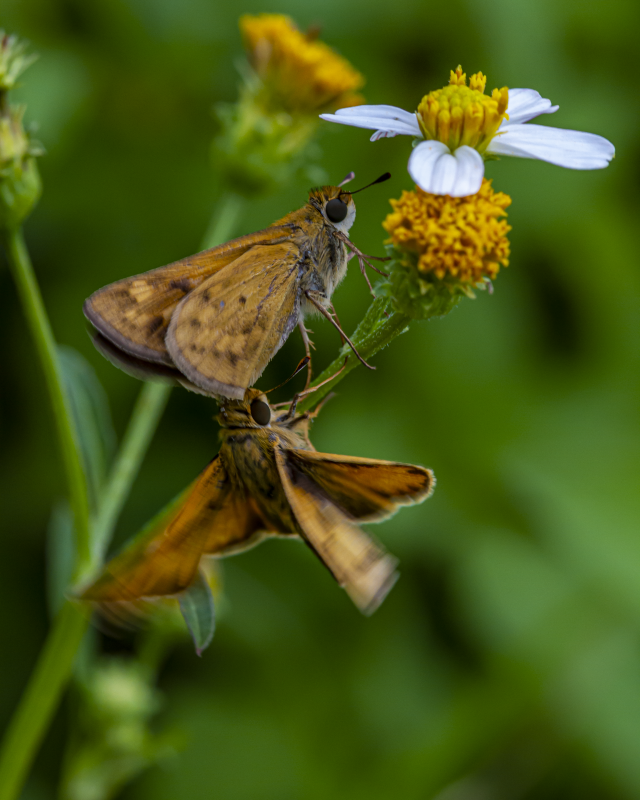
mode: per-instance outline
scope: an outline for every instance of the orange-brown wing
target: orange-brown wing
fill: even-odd
[[[287,457],[294,467],[307,476],[335,503],[352,518],[368,522],[379,521],[392,515],[400,506],[420,503],[430,496],[435,485],[435,477],[432,471],[420,466],[380,460],[326,454],[303,450],[287,450]]]
[[[83,309],[86,316],[96,329],[120,348],[137,357],[160,363],[172,364],[164,342],[171,315],[184,296],[200,285],[205,279],[231,263],[254,246],[285,241],[291,234],[291,225],[271,227],[253,234],[247,235],[157,269],[116,282],[97,291],[86,300]]]
[[[366,614],[372,613],[385,598],[398,576],[395,570],[397,561],[383,549],[381,545],[350,521],[342,511],[325,495],[321,492],[307,476],[300,472],[288,461],[286,452],[276,447],[276,461],[287,498],[304,539],[317,554],[359,609]]]
[[[240,399],[257,378],[297,324],[299,313],[299,293],[300,275],[306,261],[292,241],[268,246],[255,246],[223,270],[210,277],[182,301],[172,316],[166,339],[168,351],[177,368],[193,383],[214,394]]]
[[[256,542],[263,525],[252,505],[231,486],[220,458],[216,457],[207,467],[192,486],[179,508],[152,530],[135,541],[109,563],[98,580],[83,592],[82,599],[106,603],[133,602],[143,598],[173,595],[187,588],[195,578],[201,557],[205,554],[220,554],[250,546]]]

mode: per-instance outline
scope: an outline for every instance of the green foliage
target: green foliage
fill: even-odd
[[[211,148],[214,169],[221,182],[242,196],[250,198],[272,193],[296,179],[315,185],[326,181],[326,173],[317,163],[321,152],[316,143],[309,140],[318,127],[319,120],[295,116],[285,112],[269,113],[258,100],[259,88],[254,85],[258,79],[249,76],[242,89],[239,103],[221,103],[216,106],[216,115],[220,128]]]
[[[214,601],[211,589],[203,573],[200,571],[195,582],[186,590],[181,593],[179,600],[181,611],[194,643],[196,653],[200,656],[205,649],[211,644],[215,630],[215,614]]]
[[[90,364],[75,349],[68,347],[60,347],[59,352],[60,364],[83,459],[92,508],[96,511],[107,476],[107,471],[115,451],[116,438],[111,418],[107,396]]]
[[[324,37],[367,75],[366,101],[410,108],[456,66],[487,72],[490,85],[531,86],[562,107],[546,124],[602,133],[619,147],[619,154],[607,171],[581,173],[516,158],[487,163],[487,176],[513,197],[510,265],[495,281],[495,293],[461,303],[447,318],[413,326],[374,358],[378,371],[354,370],[315,423],[310,436],[318,450],[420,463],[433,467],[439,481],[433,498],[374,529],[401,562],[401,579],[375,616],[362,620],[309,551],[289,541],[272,541],[224,563],[226,612],[202,661],[184,639],[162,670],[164,704],[155,717],[162,729],[177,727],[188,734],[184,752],[139,776],[122,794],[127,800],[321,798],[356,800],[491,797],[530,800],[635,800],[640,793],[639,700],[640,565],[637,415],[639,384],[637,221],[640,211],[634,168],[638,155],[634,58],[638,29],[636,3],[466,1],[456,6],[405,0],[392,4],[330,2],[320,10],[301,3],[286,6],[302,27],[322,17]],[[186,1],[41,4],[28,0],[3,9],[3,26],[28,37],[42,56],[14,94],[39,124],[48,155],[39,160],[47,191],[28,222],[27,235],[56,336],[90,361],[110,399],[116,431],[122,432],[140,386],[95,353],[86,334],[81,303],[95,288],[197,251],[220,180],[207,166],[213,126],[208,109],[236,98],[237,12],[231,5]],[[44,533],[53,503],[64,491],[34,355],[5,269],[0,304],[6,339],[2,407],[3,557],[0,561],[1,623],[10,656],[3,668],[2,723],[9,719],[48,624],[43,581]],[[117,539],[126,540],[193,479],[217,450],[213,403],[177,389],[122,517]],[[407,138],[370,142],[364,130],[322,127],[323,169],[337,182],[352,168],[363,183],[389,168],[393,181],[358,195],[353,239],[363,251],[381,256],[388,197],[409,188]],[[78,722],[73,703],[58,715],[24,797],[54,798],[65,744]],[[303,203],[310,181],[295,173],[270,197],[248,203],[239,233],[259,229]],[[354,330],[370,303],[355,263],[334,298],[345,331]],[[302,354],[295,333],[258,384],[268,388],[285,379]],[[333,359],[341,343],[328,323],[313,320],[317,372]],[[134,646],[99,634],[99,646],[127,651]],[[105,726],[86,734],[91,747],[104,748]],[[151,717],[140,714],[135,725],[148,736]],[[278,392],[282,400],[300,386],[301,377]]]
[[[149,729],[149,722],[161,705],[161,694],[148,685],[148,677],[136,662],[114,658],[102,658],[78,684],[78,705],[76,709],[76,727],[65,758],[59,800],[110,800],[130,781],[151,764],[172,753],[174,743],[171,738],[155,736]]]

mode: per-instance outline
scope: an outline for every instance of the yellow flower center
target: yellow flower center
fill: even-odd
[[[511,228],[506,221],[506,209],[511,203],[511,198],[504,193],[493,191],[490,180],[484,179],[478,194],[459,198],[429,194],[418,188],[414,191],[404,191],[400,199],[390,201],[393,209],[382,225],[390,235],[390,242],[403,251],[417,255],[417,269],[426,276],[430,274],[441,280],[453,280],[457,283],[478,284],[485,278],[495,279],[501,265],[507,267],[510,251],[507,233]]]
[[[449,85],[441,89],[433,91],[424,97],[417,110],[417,118],[424,137],[430,140],[437,140],[446,144],[452,151],[462,145],[467,145],[483,153],[496,133],[500,124],[505,117],[508,103],[508,88],[494,89],[490,97],[485,94],[486,77],[481,73],[472,74],[467,87],[466,76],[459,65],[455,71],[451,71]]]
[[[299,31],[289,17],[277,14],[261,14],[256,16],[242,15],[239,23],[245,46],[249,53],[253,66],[268,91],[270,105],[275,110],[314,114],[363,103],[364,99],[355,93],[365,82],[363,76],[352,67],[350,63],[325,44],[315,38],[315,31],[306,35]]]

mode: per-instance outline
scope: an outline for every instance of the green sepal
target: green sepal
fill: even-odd
[[[446,315],[457,305],[462,297],[475,298],[474,289],[486,289],[486,283],[471,284],[467,282],[458,281],[454,277],[438,278],[432,273],[421,272],[417,266],[417,255],[402,251],[389,244],[386,249],[392,260],[387,264],[388,278],[376,286],[376,293],[390,298],[393,309],[415,319],[425,320]]]

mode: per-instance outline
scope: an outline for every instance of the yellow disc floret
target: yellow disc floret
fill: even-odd
[[[282,110],[295,113],[314,113],[332,111],[338,108],[361,104],[364,98],[354,93],[364,85],[364,78],[348,61],[337,54],[329,47],[315,38],[315,33],[303,34],[288,16],[276,14],[261,14],[256,16],[244,15],[240,18],[240,29],[254,68],[264,83],[273,110]]]
[[[453,151],[461,145],[467,145],[483,153],[496,133],[500,124],[505,117],[508,103],[508,88],[494,89],[491,96],[485,95],[486,78],[481,72],[472,75],[467,86],[466,74],[462,72],[462,68],[458,66],[456,70],[451,72],[449,85],[441,89],[433,91],[424,97],[417,110],[417,118],[425,139],[441,141]]]
[[[382,225],[390,234],[390,242],[399,250],[417,257],[417,269],[426,278],[430,275],[438,279],[459,284],[480,284],[485,278],[494,279],[502,266],[507,266],[510,251],[507,233],[511,228],[506,221],[506,210],[512,199],[506,194],[493,191],[490,180],[484,179],[478,194],[459,198],[429,194],[418,188],[414,191],[404,191],[400,199],[390,201],[393,209]]]

